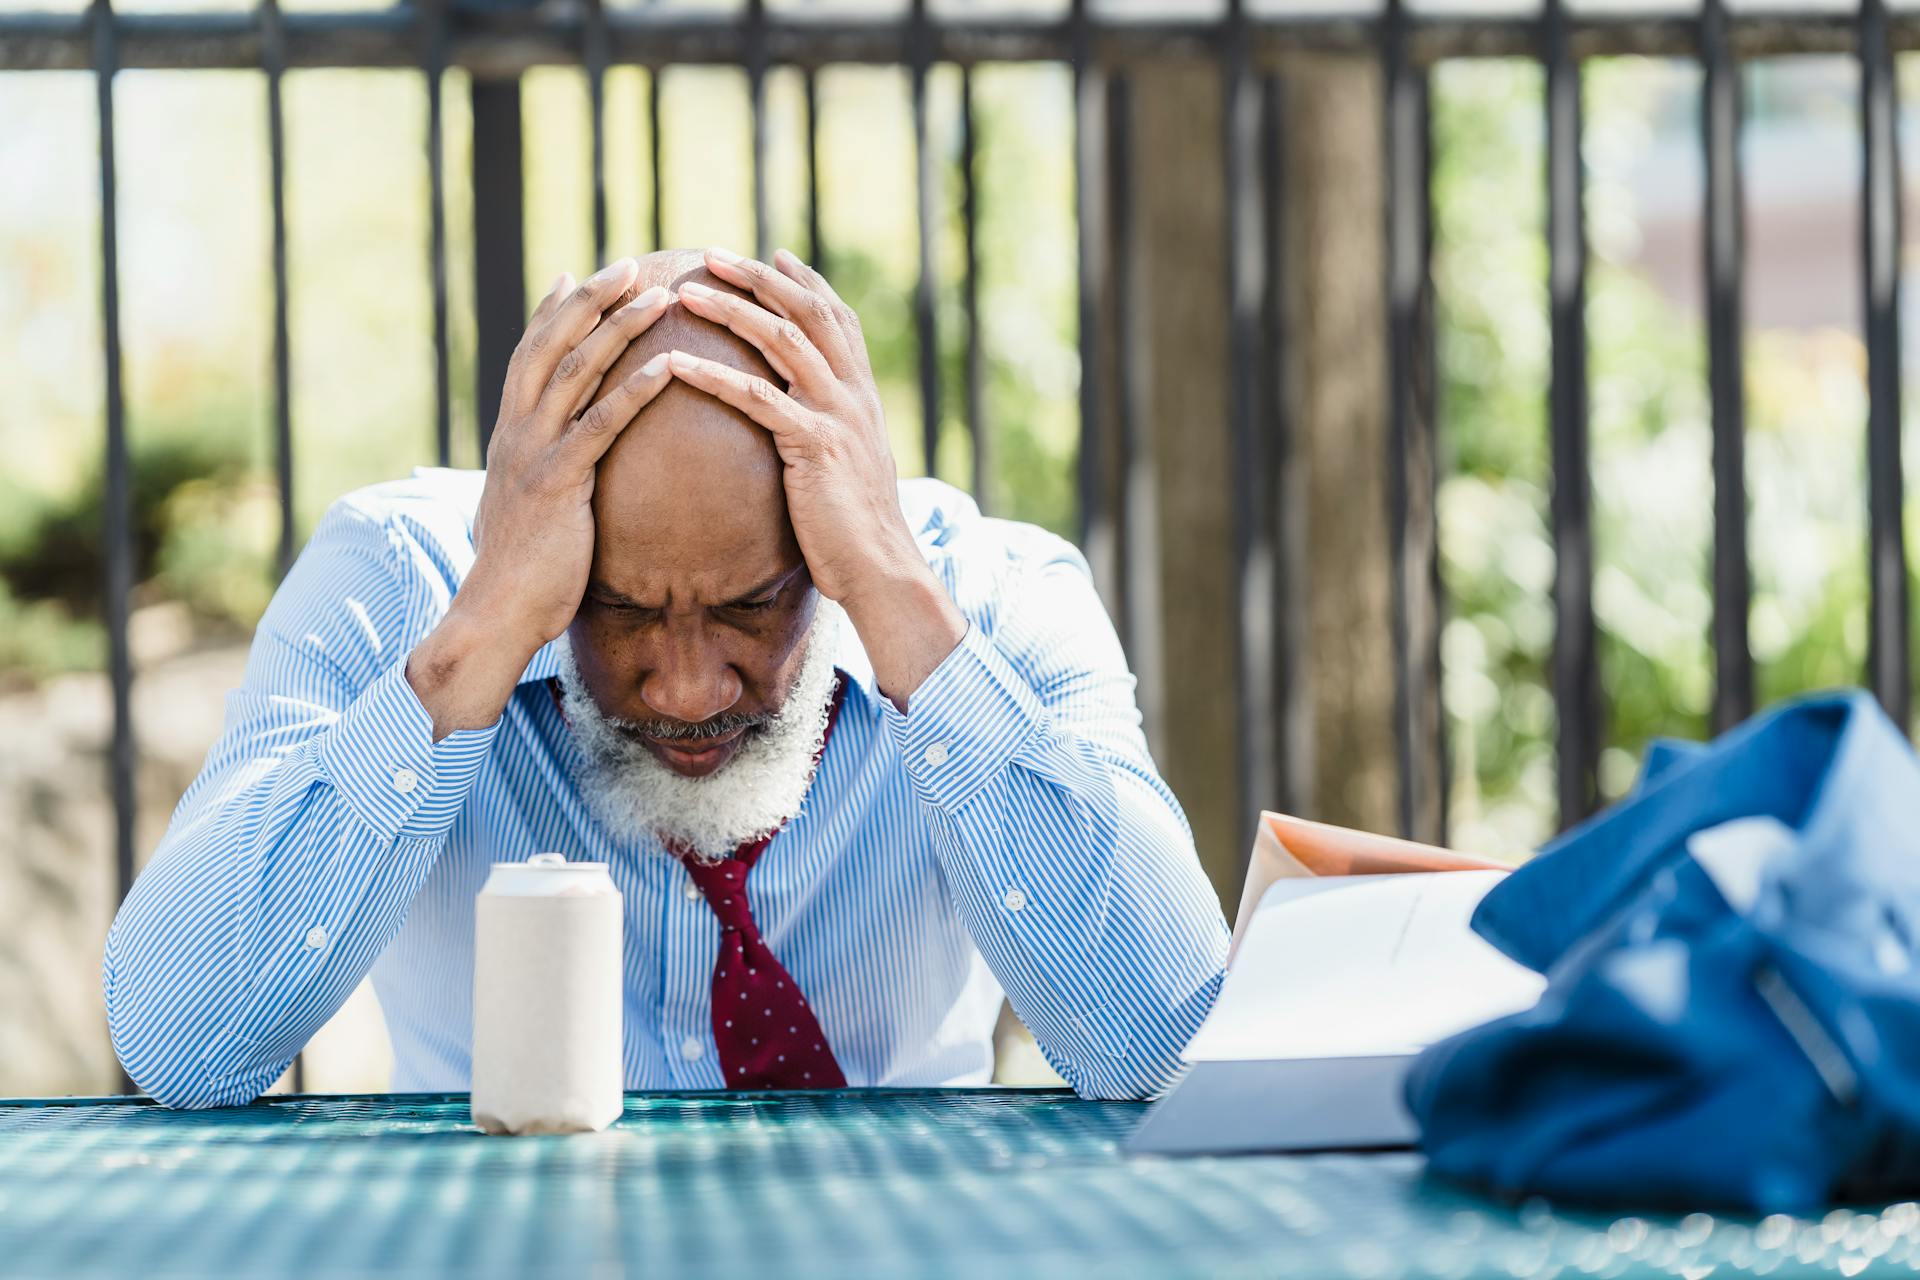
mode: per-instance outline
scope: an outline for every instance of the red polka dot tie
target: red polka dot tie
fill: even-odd
[[[712,986],[712,1028],[727,1087],[747,1089],[792,1089],[842,1087],[847,1083],[813,1011],[790,974],[768,948],[753,917],[748,896],[748,874],[774,838],[770,836],[740,847],[729,858],[706,864],[683,856],[684,865],[718,918],[722,929]],[[843,676],[835,690],[822,749],[840,710],[845,684]]]
[[[741,847],[734,855],[717,863],[686,862],[687,868],[721,922],[722,932],[712,986],[712,1028],[727,1086],[750,1089],[843,1087],[846,1082],[811,1007],[786,969],[768,948],[752,916],[747,895],[747,874],[770,842],[770,837]]]

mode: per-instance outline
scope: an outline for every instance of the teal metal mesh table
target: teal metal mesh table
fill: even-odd
[[[1920,1260],[1920,1206],[1907,1204],[1809,1219],[1612,1218],[1562,1214],[1540,1205],[1500,1206],[1426,1179],[1414,1154],[1168,1160],[1124,1157],[1117,1148],[1142,1114],[1137,1105],[1085,1102],[1055,1091],[946,1090],[815,1093],[629,1095],[623,1119],[603,1134],[533,1138],[485,1137],[470,1125],[466,1095],[296,1096],[214,1111],[172,1113],[146,1102],[106,1099],[0,1102],[0,1274],[39,1276],[457,1276],[1000,1277],[1026,1275],[1315,1277],[1779,1274],[1912,1272]]]

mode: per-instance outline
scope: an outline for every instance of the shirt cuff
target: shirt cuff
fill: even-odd
[[[358,816],[374,829],[390,836],[430,837],[445,833],[461,809],[499,725],[456,731],[434,743],[432,721],[406,678],[404,657],[363,691],[323,736],[318,751],[319,768]]]
[[[1045,711],[1036,695],[987,637],[971,624],[961,642],[910,696],[908,713],[902,714],[888,699],[881,700],[893,736],[917,791],[928,804],[955,811],[973,797],[1042,726]]]

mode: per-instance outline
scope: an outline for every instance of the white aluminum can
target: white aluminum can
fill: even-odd
[[[622,1023],[622,900],[603,862],[569,862],[560,854],[544,853],[520,863],[495,863],[476,904],[471,1113],[473,1122],[488,1133],[545,1134],[602,1130],[620,1116],[623,1106]]]

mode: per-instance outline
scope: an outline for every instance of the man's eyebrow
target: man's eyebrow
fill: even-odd
[[[724,603],[721,607],[733,607],[753,602],[770,591],[784,587],[795,575],[806,567],[803,561],[792,568],[784,570],[744,593]],[[614,604],[642,610],[655,610],[658,606],[647,605],[611,587],[597,579],[590,579],[588,591]]]
[[[783,587],[790,580],[804,567],[804,561],[800,564],[780,572],[757,586],[726,602],[723,607],[736,606],[755,602],[770,591]]]
[[[594,578],[589,584],[589,593],[599,596],[613,603],[638,609],[650,609],[654,607],[646,605]]]

